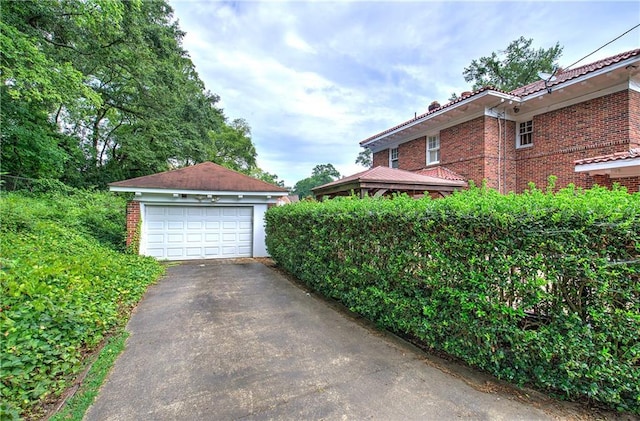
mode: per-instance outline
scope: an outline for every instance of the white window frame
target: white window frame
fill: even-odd
[[[389,167],[392,168],[399,168],[399,154],[398,147],[394,147],[396,148],[390,148],[389,151]],[[395,165],[394,167],[394,163],[395,161]]]
[[[439,163],[441,158],[440,155],[440,140],[439,135],[433,135],[427,136],[426,141],[426,165],[430,165]],[[436,159],[432,160],[431,157],[432,153],[436,153]],[[431,143],[433,141],[436,143],[433,147]]]
[[[528,120],[517,123],[516,132],[517,130],[516,137],[517,141],[516,146],[518,148],[525,148],[533,146],[533,120]],[[529,141],[525,143],[522,142],[523,136]]]

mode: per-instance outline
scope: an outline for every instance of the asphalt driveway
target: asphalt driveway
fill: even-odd
[[[185,263],[168,268],[167,276],[150,288],[127,326],[132,335],[85,419],[92,420],[412,420],[472,419],[477,420],[522,420],[557,419],[559,414],[550,412],[548,406],[525,399],[480,375],[465,373],[465,369],[430,357],[395,337],[378,332],[356,318],[307,292],[274,269],[247,258],[242,261],[202,261]]]

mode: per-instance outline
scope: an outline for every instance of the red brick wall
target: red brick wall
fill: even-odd
[[[388,167],[389,165],[389,149],[386,149],[381,151],[373,153],[373,168],[374,168],[378,166]]]
[[[413,171],[423,169],[426,165],[426,137],[421,137],[399,145],[398,152],[399,168],[404,170]]]
[[[440,133],[440,154],[441,160],[440,165],[444,166],[462,176],[468,180],[472,180],[478,185],[480,185],[485,176],[484,172],[485,168],[484,157],[484,117],[479,117],[470,121],[462,123],[456,126],[444,129]]]
[[[640,147],[640,92],[629,90],[629,132],[630,148],[636,148]]]
[[[560,188],[572,183],[580,187],[587,187],[589,182],[587,174],[574,172],[574,160],[629,150],[629,91],[622,91],[533,117],[533,147],[516,149],[516,192],[522,192],[531,180],[540,188],[546,187],[548,176],[553,175],[558,177],[556,185]]]
[[[597,175],[592,177],[590,176],[588,177],[587,188],[593,187],[595,185],[611,188],[615,182],[621,186],[626,187],[628,192],[631,193],[640,192],[640,177],[634,177],[616,178],[612,179],[607,175]]]
[[[515,122],[500,120],[485,115],[484,120],[484,136],[485,140],[484,151],[484,177],[487,181],[488,186],[496,189],[502,193],[507,193],[516,189],[515,162]]]
[[[134,201],[130,201],[127,203],[126,218],[126,228],[127,232],[126,241],[126,245],[129,247],[134,240],[136,236],[136,232],[140,221],[140,202]],[[139,237],[137,240],[139,241]]]

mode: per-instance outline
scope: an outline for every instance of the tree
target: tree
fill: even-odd
[[[372,167],[373,163],[372,154],[371,150],[368,148],[364,148],[358,155],[355,162],[356,163],[368,168]]]
[[[314,188],[328,183],[340,178],[340,174],[332,164],[320,164],[313,168],[311,177],[306,178],[297,182],[294,187],[293,193],[298,195],[300,199],[311,196],[313,195],[312,190]]]
[[[172,16],[173,11],[166,0],[148,1],[137,0],[23,1],[0,0],[2,12],[0,24],[0,62],[2,161],[3,169],[12,174],[27,177],[56,177],[75,186],[103,186],[112,181],[140,176],[176,167],[212,160],[233,169],[248,172],[256,166],[256,154],[248,124],[243,120],[228,122],[218,105],[219,97],[207,91],[182,44],[183,33]]]
[[[269,173],[257,167],[255,167],[247,174],[253,177],[274,185],[285,188],[285,184],[284,180],[279,180],[278,175]]]
[[[209,159],[214,162],[233,170],[248,173],[256,166],[256,159],[257,153],[251,139],[251,129],[248,123],[243,119],[235,119],[228,125],[222,126],[219,131],[210,133],[210,136],[212,141]]]
[[[471,64],[463,70],[464,81],[473,82],[472,90],[476,90],[489,86],[506,91],[510,91],[538,80],[537,73],[541,71],[551,73],[557,66],[557,60],[561,56],[563,48],[557,42],[553,47],[546,49],[541,48],[537,50],[532,47],[533,40],[520,37],[509,44],[505,50],[494,52],[490,56],[472,60]],[[453,99],[457,98],[454,93]]]

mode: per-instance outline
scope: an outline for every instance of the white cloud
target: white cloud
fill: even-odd
[[[640,6],[631,2],[399,2],[392,1],[356,2],[301,1],[285,2],[228,1],[217,2],[203,1],[172,1],[181,29],[186,32],[184,44],[208,89],[220,95],[225,114],[230,118],[245,118],[251,126],[259,164],[264,170],[276,174],[290,186],[309,175],[316,164],[332,163],[344,176],[362,170],[355,162],[361,140],[425,111],[432,99],[445,103],[452,92],[460,93],[470,86],[462,79],[462,71],[472,60],[502,49],[519,36],[533,38],[536,47],[548,48],[558,42],[565,47],[561,65],[570,64],[636,24]],[[580,64],[638,47],[639,34],[638,29]]]

